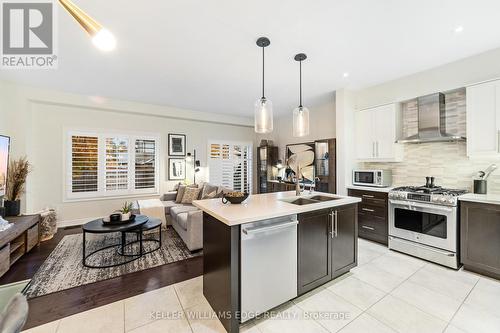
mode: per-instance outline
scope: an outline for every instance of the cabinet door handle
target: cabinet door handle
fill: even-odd
[[[373,195],[369,195],[363,194],[362,197],[367,198],[374,198],[374,196]]]
[[[330,232],[330,234],[329,232],[331,238],[335,237],[334,236],[334,226],[333,215],[333,211],[332,211],[328,214],[329,216]]]
[[[497,132],[497,152],[500,153],[500,130],[498,131]]]
[[[375,157],[375,142],[372,142],[372,157]]]
[[[284,223],[278,223],[261,227],[252,227],[244,229],[242,229],[242,232],[247,235],[249,235],[267,232],[269,231],[273,231],[277,230],[294,226],[296,226],[299,222],[295,220],[292,220],[292,221]]]
[[[375,212],[375,210],[374,209],[362,208],[363,211],[370,212]]]
[[[376,141],[376,157],[379,157],[379,143],[380,142]]]
[[[335,211],[334,214],[334,222],[335,226],[334,230],[335,234],[335,237],[338,237],[338,211]]]
[[[361,227],[365,229],[367,229],[372,231],[376,230],[372,227],[362,225]]]

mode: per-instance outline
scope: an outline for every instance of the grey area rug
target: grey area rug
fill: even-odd
[[[79,286],[96,282],[147,269],[202,255],[202,251],[191,253],[182,240],[172,227],[162,231],[162,246],[159,250],[145,255],[141,258],[123,265],[111,268],[85,268],[82,263],[83,245],[83,235],[79,234],[65,236],[35,274],[26,292],[27,298],[32,298]],[[87,254],[98,248],[120,243],[120,233],[100,235],[87,234],[86,247]],[[122,262],[125,258],[116,254],[117,246],[96,254],[87,260],[88,264],[98,265]],[[145,241],[144,246],[145,250],[157,247],[157,243]],[[158,232],[145,235],[145,239],[154,237],[158,239]],[[137,251],[136,245],[130,245],[125,251]],[[129,233],[127,241],[135,240],[135,236]]]

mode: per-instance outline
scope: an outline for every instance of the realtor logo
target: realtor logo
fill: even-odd
[[[2,57],[1,66],[3,69],[8,68],[57,68],[57,58],[55,51],[54,7],[52,1],[33,2],[37,0],[31,0],[30,2],[12,1],[3,1],[2,6]]]

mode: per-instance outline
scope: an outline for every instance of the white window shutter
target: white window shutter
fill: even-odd
[[[98,136],[81,136],[73,135],[71,138],[71,192],[73,193],[98,192]]]
[[[129,195],[143,195],[157,194],[159,190],[158,140],[157,136],[133,136],[135,135],[83,132],[79,130],[68,132],[69,141],[66,178],[66,199],[93,199]]]
[[[135,142],[135,189],[151,189],[156,187],[156,141],[154,140],[137,139]]]
[[[127,138],[106,138],[106,162],[105,166],[106,170],[105,175],[106,191],[128,190],[129,149],[129,142]]]
[[[214,184],[230,188],[236,191],[248,192],[251,193],[251,176],[252,170],[251,165],[251,155],[252,145],[248,143],[213,142],[209,144],[209,181]]]

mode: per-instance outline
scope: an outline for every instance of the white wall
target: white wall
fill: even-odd
[[[4,83],[0,81],[0,133],[5,133],[6,131],[6,119],[7,115],[6,108],[7,110],[6,96],[6,92],[5,83]]]
[[[6,119],[0,126],[2,133],[12,137],[12,157],[18,157],[26,154],[33,165],[34,172],[29,176],[25,201],[26,212],[35,212],[47,206],[57,208],[59,219],[64,221],[92,217],[103,216],[118,208],[125,199],[116,199],[75,202],[63,202],[63,164],[65,160],[64,143],[64,133],[70,128],[87,129],[107,129],[157,133],[161,135],[160,168],[160,193],[170,190],[176,182],[167,180],[167,133],[179,133],[187,135],[187,152],[196,149],[198,158],[202,165],[202,173],[197,175],[197,181],[207,177],[207,141],[213,139],[219,139],[255,142],[252,119],[248,118],[204,113],[187,110],[114,100],[68,94],[6,83],[2,83],[2,103],[0,104],[1,120]],[[188,165],[188,179],[192,179],[192,171]]]
[[[346,185],[350,185],[351,172],[354,166],[354,94],[350,91],[342,89],[336,92],[336,116],[337,146],[337,193],[341,195],[347,195]]]
[[[257,136],[257,142],[260,142],[260,139],[270,139],[274,141],[274,145],[279,146],[279,157],[284,160],[285,148],[287,144],[309,142],[321,139],[336,138],[335,113],[335,93],[333,92],[324,96],[319,103],[311,107],[308,107],[310,111],[310,133],[308,136],[296,138],[292,134],[292,129],[293,119],[292,114],[293,110],[275,117],[274,122],[274,131],[269,134]]]
[[[466,86],[475,83],[493,79],[500,78],[500,48],[494,50],[412,75],[357,91],[351,92],[354,100],[354,106],[350,112],[379,105],[411,99],[423,95],[440,91],[446,91]],[[350,118],[343,119],[337,115],[337,143],[339,151],[353,151],[354,146],[351,142],[344,140],[340,137],[340,128],[349,133],[354,131],[354,125]],[[466,161],[465,151],[458,149],[455,155],[447,155],[447,158],[452,158],[458,161]],[[353,159],[345,165],[350,163],[351,167],[344,170],[344,178],[350,183],[352,167],[357,165]],[[394,165],[394,169],[397,169],[398,174],[405,174],[407,170],[401,170],[401,166]],[[421,156],[429,156],[429,151],[420,151]],[[426,145],[422,149],[432,149],[433,145]],[[369,167],[376,167],[377,163],[371,163]],[[339,114],[339,102],[337,102],[337,114]],[[378,164],[382,166],[388,166],[392,164]],[[460,167],[460,164],[455,163],[454,167]],[[339,95],[337,91],[337,100],[339,100]],[[489,161],[484,161],[481,165],[485,164]],[[429,176],[433,171],[429,169]],[[339,174],[339,187],[341,181]],[[344,159],[340,155],[339,160]],[[447,183],[448,187],[453,185]],[[420,171],[427,172],[425,169]]]
[[[500,78],[500,48],[474,56],[408,76],[357,91],[356,92],[356,105],[357,109],[362,109],[373,106],[411,99],[420,96],[441,91],[445,91],[496,78]]]

